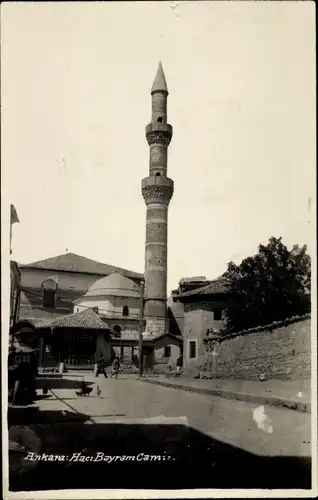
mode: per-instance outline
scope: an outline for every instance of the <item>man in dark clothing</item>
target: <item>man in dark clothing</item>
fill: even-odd
[[[137,373],[139,368],[139,361],[138,356],[134,354],[132,357],[132,361],[133,371],[135,373]]]
[[[36,376],[38,375],[37,358],[35,353],[31,348],[18,346],[18,347],[10,350],[8,359],[9,377],[9,393],[12,398],[12,404],[31,404],[36,398]]]
[[[97,378],[99,374],[104,374],[105,378],[108,378],[106,371],[106,366],[104,358],[102,354],[101,353],[100,358],[98,363],[98,367],[96,375]]]

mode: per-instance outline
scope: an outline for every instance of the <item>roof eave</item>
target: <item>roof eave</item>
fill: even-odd
[[[224,292],[208,293],[198,293],[186,295],[181,295],[177,297],[177,300],[181,302],[198,301],[203,300],[214,299],[222,297],[229,296],[231,292],[225,291]]]
[[[50,267],[43,267],[30,264],[18,264],[19,268],[22,269],[26,269],[41,270],[57,272],[68,273],[81,274],[94,276],[103,276],[101,277],[107,276],[113,273],[113,272],[106,273],[98,272],[76,271]],[[143,275],[138,273],[134,273],[127,271],[127,273],[124,269],[122,272],[116,271],[117,272],[128,278],[135,278],[141,279],[144,277]]]
[[[131,298],[140,298],[140,294],[137,292],[130,294],[124,293],[126,294],[121,294],[120,292],[116,293],[112,292],[114,293],[99,293],[95,295],[95,294],[89,295],[91,294],[82,296],[82,300],[87,299],[92,299],[104,297],[112,297]]]

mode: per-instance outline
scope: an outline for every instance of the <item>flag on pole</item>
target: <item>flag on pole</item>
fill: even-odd
[[[16,208],[11,203],[10,210],[10,221],[11,225],[15,223],[16,223],[20,222],[17,213]]]

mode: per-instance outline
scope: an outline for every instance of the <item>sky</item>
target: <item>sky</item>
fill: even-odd
[[[173,126],[174,134],[169,148],[168,175],[174,180],[175,189],[169,210],[168,250],[168,293],[184,276],[205,276],[210,280],[223,273],[230,259],[238,263],[246,256],[256,254],[259,243],[266,243],[271,236],[281,236],[287,246],[307,244],[313,253],[315,193],[315,43],[314,4],[309,2],[194,2],[2,3],[1,27],[2,105],[2,215],[7,223],[10,203],[15,205],[21,222],[13,227],[12,258],[23,264],[69,252],[138,272],[144,271],[146,209],[141,193],[141,179],[148,175],[149,151],[144,130],[151,117],[151,86],[161,59],[168,86],[168,122]]]

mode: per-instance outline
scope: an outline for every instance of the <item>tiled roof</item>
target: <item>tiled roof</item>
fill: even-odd
[[[112,330],[92,309],[86,309],[83,311],[71,314],[55,319],[40,320],[36,321],[36,326],[39,328],[73,328],[86,329],[107,330],[112,332]]]
[[[139,321],[139,314],[133,314],[135,315],[129,314],[129,316],[124,316],[117,314],[112,315],[110,314],[105,314],[101,313],[100,316],[102,318],[106,320],[126,321],[132,322],[131,321],[135,322]]]
[[[143,337],[143,341],[148,342],[153,342],[166,336],[170,337],[180,342],[184,341],[181,335],[175,335],[169,332],[165,332],[157,335],[149,332],[143,332],[142,337]]]
[[[219,278],[212,281],[208,284],[202,287],[197,288],[183,293],[175,296],[177,299],[198,296],[204,296],[216,294],[224,294],[228,292],[227,283],[224,278]]]
[[[10,329],[10,334],[14,334],[17,332],[24,332],[28,331],[30,334],[33,330],[33,333],[36,332],[36,322],[30,319],[19,319]]]
[[[64,271],[77,273],[101,275],[102,276],[108,275],[114,273],[118,273],[131,278],[137,278],[141,279],[143,275],[135,272],[114,266],[109,265],[72,253],[64,254],[28,264],[19,264],[20,268],[25,268],[42,269],[56,271]]]
[[[153,338],[154,342],[155,341],[162,338],[166,336],[170,337],[182,343],[183,339],[181,335],[175,335],[169,332],[167,333],[163,333]]]

